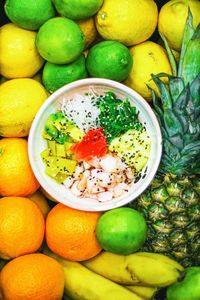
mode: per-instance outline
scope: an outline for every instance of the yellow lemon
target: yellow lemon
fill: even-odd
[[[45,100],[46,100],[47,96],[46,90],[44,88],[40,83],[33,79],[27,78],[22,78],[18,79],[12,79],[5,82],[0,86],[0,135],[6,137],[22,137],[27,136],[33,120],[38,110]]]
[[[1,52],[0,59],[0,69],[1,74],[7,78],[14,78],[31,77],[35,75],[42,66],[44,62],[43,58],[39,54],[36,48],[35,43],[36,32],[23,29],[11,23],[8,23],[0,28],[0,54]]]
[[[41,210],[44,217],[45,219],[47,215],[50,210],[50,207],[47,200],[44,196],[41,191],[37,190],[36,192],[28,196],[27,197],[35,203],[40,209]]]
[[[98,12],[96,16],[96,23],[97,29],[100,35],[105,39],[110,40],[114,40],[122,43],[128,46],[134,45],[142,42],[148,39],[152,34],[156,28],[158,15],[158,11],[156,3],[152,0],[111,0],[105,0],[103,5]]]
[[[92,17],[91,17],[87,19],[83,19],[78,21],[77,22],[81,29],[85,37],[85,49],[87,49],[94,41],[97,35],[97,30],[95,24],[94,18]]]
[[[124,83],[133,89],[145,98],[146,100],[151,101],[151,93],[147,86],[148,85],[153,89],[157,91],[156,86],[151,79],[151,74],[157,74],[163,72],[171,75],[171,67],[166,53],[164,49],[159,45],[151,41],[147,41],[132,47],[131,46],[130,51],[133,58],[133,66],[127,78]],[[162,80],[165,81],[165,79]]]
[[[193,16],[193,24],[195,29],[200,22],[200,1],[194,0],[172,0],[163,5],[159,14],[158,24],[158,28],[161,33],[164,34],[168,41],[170,46],[175,50],[179,51],[181,48],[182,41],[185,24],[187,18],[188,12],[189,7]]]

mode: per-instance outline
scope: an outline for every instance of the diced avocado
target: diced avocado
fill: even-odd
[[[78,127],[74,126],[75,127],[72,127],[70,132],[69,133],[70,137],[76,142],[77,142],[81,141],[84,135],[85,135],[84,132],[81,131]]]
[[[113,139],[109,147],[109,150],[112,151],[116,152],[119,157],[129,166],[132,167],[138,172],[145,166],[148,160],[150,153],[150,138],[147,133],[147,132],[144,128],[141,130],[131,129],[129,130],[124,134],[117,138]]]
[[[75,144],[71,142],[66,142],[64,143],[65,149],[65,151],[67,151]]]
[[[73,145],[75,144],[71,142],[65,142],[64,147],[65,145],[65,152],[67,157],[71,157],[73,154],[73,153],[70,149],[72,146]]]
[[[61,117],[54,121],[54,123],[53,123],[56,128],[60,131],[67,133],[68,132],[68,128],[71,126],[74,126],[70,123],[72,122],[69,122],[64,116],[62,117]]]
[[[62,183],[68,176],[73,174],[75,170],[76,165],[76,161],[66,159],[57,157],[49,156],[48,156],[45,161],[47,165],[45,171],[46,174],[55,180],[59,183]]]
[[[66,140],[67,141],[68,140],[68,136],[64,133],[60,131],[59,130],[58,135],[55,139],[56,141],[57,142],[61,144],[64,144]]]
[[[51,141],[47,141],[48,147],[50,150],[50,155],[55,156],[56,154],[56,142],[53,140],[49,140]]]
[[[58,131],[55,126],[54,126],[50,124],[46,124],[45,126],[45,130],[48,135],[55,139],[58,135]]]
[[[43,131],[42,136],[44,139],[51,140],[53,139],[51,135],[50,135],[45,131]]]
[[[52,166],[52,165],[48,166],[47,166],[45,170],[45,173],[49,176],[55,179],[55,178],[58,173],[57,169],[55,169],[57,168]]]
[[[70,160],[70,159],[53,156],[48,156],[46,159],[47,166],[52,168],[52,170],[57,170],[57,171],[56,175],[59,172],[64,173],[68,175],[72,175],[74,173],[76,166],[77,162],[74,160]]]
[[[59,183],[63,183],[63,181],[67,179],[68,175],[69,174],[63,174],[65,173],[58,172],[58,173],[55,177],[54,179]]]
[[[55,144],[56,148],[56,156],[61,157],[66,157],[65,147],[64,144],[55,143],[57,144]]]
[[[50,155],[50,149],[48,148],[44,150],[43,150],[40,155],[41,155],[42,160],[45,162],[46,162],[46,158]]]
[[[43,136],[45,139],[45,135],[49,140],[54,140],[60,144],[64,144],[67,140],[69,142],[73,141],[77,142],[81,141],[81,140],[84,135],[84,134],[79,128],[75,126],[72,122],[68,121],[62,112],[56,112],[58,113],[50,114],[46,122],[45,126],[45,130]]]
[[[59,168],[59,172],[66,173],[69,175],[72,175],[74,173],[76,166],[77,162],[74,160],[72,160],[64,158],[59,158],[59,161],[57,157],[58,162],[57,160],[57,165]]]
[[[46,122],[45,126],[45,130],[48,135],[52,136],[55,140],[58,139],[58,140],[63,138],[63,133],[61,137],[60,134],[61,129],[62,131],[62,127],[66,128],[67,121],[62,112],[58,112],[56,113],[50,114]]]
[[[57,170],[53,169],[50,167],[46,167],[45,173],[49,176],[51,177],[59,183],[63,183],[63,181],[70,175],[66,174],[59,172],[57,174]]]
[[[56,127],[57,130],[60,131],[64,133],[68,133],[71,129],[69,128],[72,126],[74,126],[73,123],[68,120],[67,119],[64,114],[60,111],[53,114],[51,114],[47,120],[47,124],[50,124]]]

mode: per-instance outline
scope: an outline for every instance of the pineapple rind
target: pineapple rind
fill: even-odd
[[[148,237],[144,247],[142,250],[162,253],[169,256],[178,261],[185,266],[196,265],[200,265],[200,259],[199,255],[200,251],[200,197],[199,189],[200,181],[200,176],[183,177],[171,176],[169,173],[164,176],[156,176],[150,188],[135,201],[131,202],[129,205],[142,213],[146,220],[148,225]]]

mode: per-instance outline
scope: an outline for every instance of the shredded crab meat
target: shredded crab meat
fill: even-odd
[[[69,177],[65,180],[64,184],[66,188],[70,188],[73,195],[80,197],[85,197],[98,200],[100,202],[110,201],[114,198],[122,196],[125,193],[129,192],[130,185],[134,180],[134,175],[132,170],[116,156],[112,154],[108,154],[101,158],[95,157],[89,161],[85,162],[81,162],[76,168],[75,172],[73,176]]]
[[[98,100],[100,96],[92,89],[90,89],[89,93],[85,95],[75,94],[72,98],[68,99],[70,98],[63,97],[61,101],[61,110],[67,118],[69,120],[79,127],[82,131],[86,132],[92,129],[95,129],[100,127],[99,118],[100,113],[100,109],[96,106],[95,105],[96,101]]]

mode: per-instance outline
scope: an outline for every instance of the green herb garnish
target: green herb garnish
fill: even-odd
[[[134,129],[138,130],[142,129],[142,125],[138,119],[138,113],[135,107],[130,104],[128,98],[124,101],[117,99],[116,95],[112,92],[106,92],[105,96],[101,97],[97,103],[97,105],[100,109],[100,114],[99,118],[100,120],[100,124],[104,129],[108,144],[115,138],[126,132],[130,129]]]

